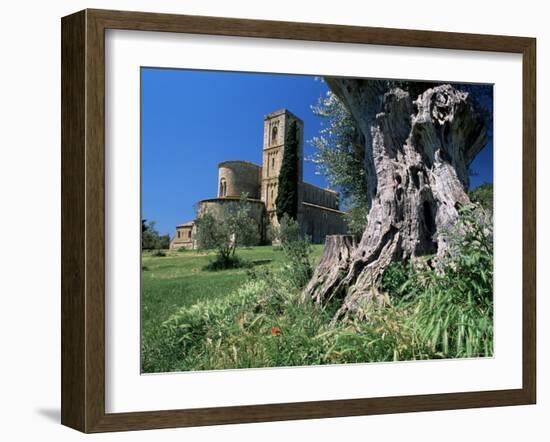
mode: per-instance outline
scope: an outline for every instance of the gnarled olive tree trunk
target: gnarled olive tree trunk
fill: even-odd
[[[487,132],[482,118],[468,94],[446,85],[429,88],[415,96],[400,88],[388,89],[387,81],[328,78],[327,82],[334,93],[341,99],[352,115],[365,140],[365,166],[367,173],[370,208],[367,226],[358,245],[348,254],[331,264],[329,256],[324,261],[324,266],[318,266],[304,293],[322,304],[335,299],[341,304],[335,319],[357,312],[365,302],[379,301],[378,285],[384,270],[394,260],[411,259],[432,253],[441,258],[446,253],[448,239],[446,234],[457,219],[459,206],[470,203],[467,193],[468,185],[468,166],[487,142]]]

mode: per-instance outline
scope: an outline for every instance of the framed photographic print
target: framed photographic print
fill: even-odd
[[[535,300],[536,237],[535,200],[535,40],[530,38],[97,10],[87,10],[62,18],[62,423],[85,432],[96,432],[529,404],[536,401]]]

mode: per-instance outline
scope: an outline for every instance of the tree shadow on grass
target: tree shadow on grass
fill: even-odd
[[[212,260],[206,265],[201,269],[204,271],[214,272],[224,270],[243,269],[249,269],[254,267],[268,264],[272,262],[272,259],[249,260],[242,259],[236,256],[229,259],[220,259],[217,257]]]
[[[257,260],[251,261],[251,263],[254,267],[255,266],[265,265],[270,263],[274,260],[270,259],[260,259],[262,260]]]

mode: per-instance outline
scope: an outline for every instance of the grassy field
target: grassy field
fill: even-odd
[[[148,252],[144,252],[142,259],[142,333],[142,340],[153,339],[156,329],[173,314],[182,307],[190,306],[200,301],[226,296],[236,289],[246,281],[247,268],[231,269],[214,272],[202,270],[213,257],[214,253],[207,254],[188,251],[179,252],[170,252],[164,257],[154,257]],[[259,246],[238,250],[239,257],[251,263],[255,269],[264,268],[276,269],[281,266],[285,255],[271,246]],[[322,254],[323,245],[313,245],[313,261],[316,265]]]
[[[493,274],[492,238],[466,217],[464,221],[464,232],[457,240],[456,256],[436,269],[405,262],[395,262],[387,268],[378,288],[385,299],[383,305],[365,303],[349,318],[333,323],[334,310],[339,304],[320,305],[302,296],[303,285],[309,280],[311,267],[297,251],[299,242],[288,244],[284,251],[275,250],[270,246],[238,250],[240,258],[250,263],[250,267],[211,272],[203,269],[215,256],[196,253],[192,251],[168,253],[165,257],[143,255],[142,290],[142,370],[147,373],[178,371],[296,366],[492,356],[493,352]],[[323,246],[313,246],[310,263],[315,266],[321,257]]]

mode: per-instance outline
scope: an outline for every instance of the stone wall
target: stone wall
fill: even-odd
[[[218,181],[218,198],[231,197],[240,197],[243,193],[247,193],[249,198],[256,199],[260,199],[261,178],[262,174],[262,167],[256,164],[245,161],[226,161],[219,164]]]
[[[338,192],[329,189],[325,189],[305,182],[301,184],[302,188],[302,192],[301,193],[303,202],[314,204],[314,205],[326,207],[337,210],[339,209],[339,196]]]
[[[324,243],[326,235],[343,234],[347,233],[347,227],[344,216],[344,213],[333,209],[327,208],[303,202],[299,219],[302,234],[311,237],[312,243]]]

